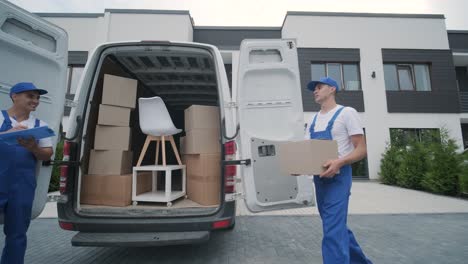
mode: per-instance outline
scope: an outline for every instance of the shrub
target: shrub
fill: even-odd
[[[459,191],[465,195],[468,195],[468,151],[461,157],[462,161],[462,165],[461,174],[459,180]]]
[[[425,190],[435,193],[449,195],[455,195],[459,193],[459,180],[462,176],[463,165],[461,155],[456,153],[457,146],[454,140],[449,137],[447,131],[443,130],[441,133],[441,143],[432,143],[429,148],[431,153],[430,162],[428,162],[428,168],[422,181],[422,185]]]
[[[423,189],[421,183],[427,169],[427,158],[428,152],[426,148],[424,143],[418,142],[413,140],[409,144],[403,152],[402,150],[402,160],[398,169],[396,178],[397,184],[402,187],[414,189],[419,190]]]
[[[60,169],[58,165],[53,165],[52,173],[50,182],[48,190],[48,192],[52,192],[60,190],[59,189],[60,173]],[[55,160],[61,160],[63,157],[63,140],[59,141],[61,142],[58,142],[56,147],[55,154]]]
[[[394,185],[397,183],[396,179],[400,165],[401,160],[400,160],[399,156],[401,152],[401,148],[387,144],[387,148],[382,156],[381,163],[380,172],[379,174],[381,182],[385,184]]]

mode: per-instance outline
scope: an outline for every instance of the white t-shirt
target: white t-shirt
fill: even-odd
[[[35,127],[36,117],[35,117],[31,114],[30,114],[28,119],[18,123],[14,118],[10,117],[11,123],[12,123],[12,127],[18,126],[19,124],[25,126],[29,128],[33,128]],[[39,147],[51,147],[53,146],[51,137],[47,137],[49,138],[44,138],[39,140],[39,144],[38,142]],[[4,117],[2,113],[0,113],[0,126],[2,125],[4,121]],[[49,126],[44,121],[40,120],[39,126]]]
[[[345,156],[351,153],[354,149],[352,142],[350,137],[353,135],[364,134],[361,120],[357,112],[354,108],[350,107],[345,107],[338,116],[335,121],[332,130],[332,134],[333,140],[336,140],[338,145],[338,153],[340,158]],[[317,117],[314,129],[316,133],[317,132],[326,130],[328,123],[332,118],[338,109],[342,108],[342,105],[338,105],[326,114],[317,113]],[[306,133],[305,138],[310,140],[310,135],[309,130],[314,117],[313,116],[306,129]]]

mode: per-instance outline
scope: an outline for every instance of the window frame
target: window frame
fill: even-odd
[[[395,66],[398,88],[397,90],[387,90],[387,86],[385,89],[386,91],[403,92],[407,91],[418,92],[432,92],[433,83],[432,82],[432,67],[431,63],[423,62],[414,62],[410,63],[406,62],[403,63],[399,62],[385,62],[384,65],[393,65]],[[416,80],[415,65],[422,65],[427,66],[428,70],[430,89],[428,90],[418,90]],[[410,68],[411,78],[413,89],[409,90],[405,89],[401,89],[400,80],[399,67],[408,67]]]
[[[343,91],[351,92],[362,91],[362,84],[361,77],[360,62],[352,62],[332,61],[311,61],[310,64],[310,74],[312,78],[314,78],[312,75],[312,65],[315,64],[322,64],[324,68],[325,76],[329,76],[328,73],[328,64],[338,64],[340,68],[341,81],[340,86],[340,92]],[[355,90],[347,90],[345,84],[344,86],[345,81],[344,77],[344,72],[343,65],[355,65],[357,68],[357,75],[359,83],[359,89]]]
[[[389,129],[390,139],[390,143],[393,144],[397,144],[400,142],[392,142],[392,130],[401,130],[401,131],[406,134],[404,135],[405,139],[404,140],[406,144],[406,145],[410,142],[406,139],[411,139],[406,135],[412,134],[416,137],[413,138],[418,140],[417,141],[422,143],[423,141],[424,136],[423,134],[425,131],[430,132],[436,132],[438,135],[438,139],[440,142],[441,138],[441,129],[439,128],[414,128],[394,127],[390,127]]]

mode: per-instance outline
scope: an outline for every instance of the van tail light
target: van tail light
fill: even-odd
[[[233,193],[235,192],[235,188],[237,171],[237,166],[235,165],[228,165],[224,166],[224,176],[225,180],[224,189],[225,193]],[[236,146],[235,141],[229,141],[224,144],[225,161],[226,160],[234,160],[236,155]]]
[[[231,224],[231,220],[229,219],[225,219],[227,220],[223,220],[217,221],[212,223],[212,228],[215,229],[221,229],[228,228]]]
[[[72,231],[74,230],[74,227],[72,223],[60,221],[59,222],[60,229],[61,227],[63,230],[67,230]]]
[[[66,191],[67,184],[68,170],[68,165],[61,165],[60,168],[60,175],[59,188],[60,194],[64,194]],[[70,151],[71,145],[72,143],[68,141],[64,141],[63,150],[63,161],[69,161],[70,157]]]

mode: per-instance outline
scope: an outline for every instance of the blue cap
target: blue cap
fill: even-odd
[[[11,87],[10,92],[10,99],[12,96],[12,94],[16,94],[28,91],[35,91],[39,92],[40,96],[41,95],[49,93],[46,90],[42,89],[38,89],[33,83],[27,82],[20,82]]]
[[[333,79],[329,77],[323,77],[318,81],[310,81],[307,86],[307,89],[313,91],[314,91],[317,84],[324,84],[335,87],[337,92],[338,92],[339,88],[339,86],[337,82]]]

